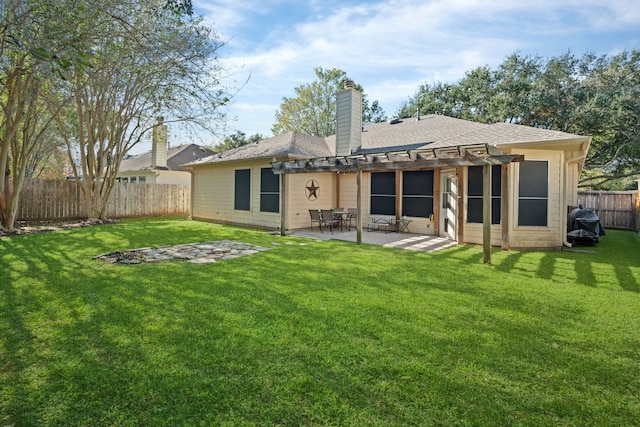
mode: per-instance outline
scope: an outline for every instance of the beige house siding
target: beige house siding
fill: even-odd
[[[547,227],[518,226],[518,214],[519,164],[514,164],[510,166],[508,175],[510,190],[512,194],[508,201],[509,207],[508,219],[510,236],[509,245],[513,248],[553,248],[561,246],[564,238],[566,223],[566,207],[564,202],[565,192],[570,192],[569,196],[577,198],[577,191],[574,190],[578,177],[578,169],[577,164],[567,170],[567,183],[564,182],[563,170],[565,156],[563,151],[535,150],[517,150],[525,156],[525,160],[548,161],[548,198]],[[482,233],[483,229],[482,224],[466,223],[467,199],[464,204],[464,239],[464,243],[482,244],[483,240]],[[491,225],[491,245],[500,246],[502,242],[502,225]],[[464,181],[466,186],[467,178],[466,167]]]
[[[483,243],[483,225],[478,223],[464,223],[464,243],[481,244]],[[491,225],[491,246],[500,246],[502,242],[502,226],[498,225]]]
[[[326,173],[312,173],[308,174],[293,174],[287,175],[287,218],[286,225],[287,229],[293,229],[306,228],[310,227],[310,220],[309,209],[330,209],[336,207],[335,204],[334,182],[335,178],[334,174]],[[310,201],[307,197],[307,192],[306,188],[313,179],[319,186],[318,198]]]
[[[181,171],[170,171],[148,170],[141,170],[139,171],[130,171],[118,173],[117,178],[126,178],[130,182],[132,177],[136,178],[136,182],[140,182],[140,177],[144,177],[146,184],[172,184],[191,185],[191,175],[189,172]]]
[[[261,168],[271,168],[269,162],[255,161],[241,161],[226,164],[206,165],[194,168],[193,183],[192,218],[222,223],[239,224],[262,228],[273,229],[280,227],[280,213],[260,212],[260,176]],[[285,195],[280,188],[280,197],[287,197],[285,228],[290,229],[297,229],[310,227],[309,209],[331,209],[335,203],[333,174],[293,174],[285,176],[286,182]],[[234,182],[235,170],[251,169],[251,199],[249,211],[234,210]],[[306,196],[306,187],[311,179],[316,181],[320,189],[316,200],[309,200]]]
[[[270,167],[270,163],[248,161],[246,162],[235,162],[223,165],[206,165],[197,168],[193,175],[192,188],[192,218],[230,224],[240,224],[263,228],[277,228],[280,224],[280,213],[260,212],[260,168],[265,167]],[[250,190],[250,207],[248,211],[234,209],[234,184],[235,170],[250,169],[251,173]]]
[[[191,185],[191,177],[189,172],[179,171],[158,171],[155,179],[155,183],[160,184],[176,184]]]
[[[357,207],[357,173],[339,173],[340,197],[338,207],[341,207],[345,209]]]
[[[552,248],[561,246],[564,235],[562,230],[564,222],[561,216],[567,210],[561,206],[561,199],[564,192],[564,186],[562,174],[563,160],[564,156],[562,151],[534,150],[522,149],[518,151],[525,156],[525,160],[534,161],[548,161],[548,198],[547,227],[518,226],[518,212],[519,164],[514,164],[510,171],[510,180],[513,196],[509,201],[510,247],[515,248]]]
[[[578,163],[573,162],[568,164],[566,171],[567,175],[566,189],[567,193],[567,206],[578,206],[578,186],[580,169]]]

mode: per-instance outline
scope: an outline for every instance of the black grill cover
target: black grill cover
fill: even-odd
[[[582,229],[577,229],[567,233],[567,240],[573,245],[588,245],[592,246],[598,243],[599,239],[598,235],[590,231]]]
[[[601,236],[605,235],[605,230],[597,215],[591,209],[576,208],[569,214],[567,226],[569,232],[576,230],[585,230],[591,232],[597,236]]]

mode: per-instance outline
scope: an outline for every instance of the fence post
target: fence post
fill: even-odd
[[[633,210],[635,229],[636,232],[640,233],[640,179],[637,180],[638,185],[638,189],[634,195],[634,199],[633,204],[634,208]]]
[[[635,229],[636,232],[640,232],[640,193],[636,193],[634,196],[634,222],[636,226]]]

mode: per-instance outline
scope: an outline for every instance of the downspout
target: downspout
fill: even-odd
[[[564,230],[563,235],[563,244],[567,247],[571,248],[572,244],[568,242],[567,237],[567,212],[564,212],[566,208],[566,204],[567,196],[566,198],[567,189],[567,185],[568,165],[579,160],[586,158],[586,153],[581,155],[571,158],[565,161],[564,168],[564,182],[565,202],[563,205],[563,215],[561,216],[562,220],[562,229]]]
[[[186,170],[188,170],[190,174],[190,198],[189,215],[188,219],[191,220],[193,219],[194,196],[195,182],[194,175],[192,167],[187,167]]]

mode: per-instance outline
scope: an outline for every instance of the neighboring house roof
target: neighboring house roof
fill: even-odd
[[[167,167],[161,170],[181,171],[185,171],[183,165],[201,158],[211,156],[214,152],[211,150],[196,144],[187,144],[172,148],[167,151]],[[123,160],[120,165],[119,172],[141,171],[148,170],[152,170],[152,151],[132,156]]]
[[[287,133],[279,135],[246,145],[204,158],[195,161],[184,166],[194,166],[204,164],[216,163],[237,160],[268,158],[287,156],[289,158],[308,158],[328,156],[334,155],[334,148],[327,144],[327,141],[323,138],[313,136],[296,132],[287,132]]]

